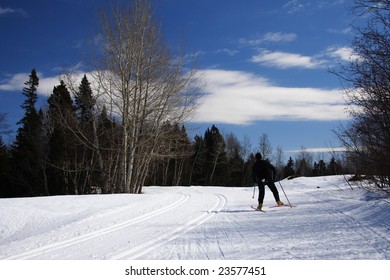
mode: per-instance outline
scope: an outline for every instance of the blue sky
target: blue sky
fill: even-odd
[[[214,124],[224,133],[233,132],[241,141],[246,134],[251,140],[252,148],[256,148],[259,137],[264,133],[268,135],[273,147],[281,146],[288,157],[292,151],[307,148],[333,148],[339,145],[332,130],[347,119],[340,81],[328,71],[340,63],[355,58],[349,45],[354,33],[350,25],[354,18],[347,9],[352,4],[352,0],[240,0],[156,0],[156,15],[161,21],[166,40],[173,45],[184,35],[189,51],[199,55],[199,70],[205,77],[207,94],[190,125],[190,135],[203,134],[206,128]],[[0,112],[7,113],[7,122],[13,126],[24,114],[20,108],[23,101],[21,91],[31,69],[36,68],[40,78],[39,94],[44,97],[50,94],[63,68],[75,66],[82,72],[87,41],[97,36],[97,14],[110,1],[78,0],[40,0],[34,1],[2,0],[0,4],[0,33],[1,37],[0,52]],[[43,97],[38,105],[44,104]]]

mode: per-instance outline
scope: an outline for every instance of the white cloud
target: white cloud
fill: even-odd
[[[259,120],[339,120],[346,119],[345,104],[341,93],[338,89],[328,90],[316,88],[291,88],[274,85],[265,78],[248,72],[212,69],[199,71],[206,83],[205,88],[205,96],[192,121],[196,122],[238,124],[247,125]],[[0,91],[17,91],[21,92],[30,73],[19,73],[9,77],[4,81],[0,82]],[[44,77],[41,73],[37,74],[40,79],[38,94],[46,96],[51,94],[54,86],[59,84],[60,76]],[[81,75],[76,77],[81,79]]]
[[[331,153],[336,152],[334,153],[341,152],[347,152],[348,150],[348,148],[344,147],[339,147],[337,148],[306,148],[298,150],[290,150],[286,152],[291,153],[299,153],[303,152],[314,153]]]
[[[344,111],[345,105],[340,91],[336,89],[332,90],[328,90],[315,88],[291,88],[272,85],[267,79],[247,72],[237,71],[215,70],[205,70],[201,72],[206,82],[206,95],[193,120],[195,122],[241,124],[247,125],[259,120],[337,120],[346,119],[347,116]]]
[[[258,63],[265,66],[275,67],[283,69],[290,68],[301,68],[312,69],[324,67],[325,61],[316,59],[316,58],[308,56],[304,56],[300,54],[281,52],[277,51],[273,52],[266,50],[262,50],[259,54],[252,57],[251,62]]]
[[[332,47],[327,49],[326,53],[331,57],[340,59],[344,61],[350,61],[357,60],[359,59],[359,55],[358,55],[354,52],[352,48],[348,47]]]
[[[22,92],[22,91],[25,86],[25,82],[27,82],[31,73],[18,73],[8,77],[8,78],[0,82],[0,91],[18,91]],[[39,80],[39,87],[38,85],[37,93],[44,96],[47,96],[51,94],[53,90],[53,87],[59,84],[59,76],[50,77],[46,77],[41,73],[37,73]]]

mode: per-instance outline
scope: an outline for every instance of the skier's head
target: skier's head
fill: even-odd
[[[256,153],[255,157],[257,161],[258,160],[261,160],[262,158],[262,157],[261,153]]]

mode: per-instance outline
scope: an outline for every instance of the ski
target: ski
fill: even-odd
[[[265,213],[267,211],[256,209],[258,208],[251,205],[251,208],[256,211],[263,212]]]
[[[288,207],[292,208],[293,207],[297,207],[297,205],[284,204],[282,205],[277,205],[271,206],[268,208],[273,208],[284,207]]]

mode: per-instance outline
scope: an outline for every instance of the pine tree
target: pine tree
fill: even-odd
[[[11,192],[9,180],[10,166],[9,154],[9,150],[6,144],[4,143],[2,135],[7,133],[8,131],[9,133],[9,128],[7,124],[5,122],[6,114],[2,113],[0,113],[0,197],[7,197],[11,196]]]
[[[35,104],[37,100],[37,88],[39,84],[39,79],[35,70],[33,69],[26,83],[22,93],[26,98],[22,106],[21,106],[25,111],[24,117],[18,123],[20,126],[17,133],[15,142],[12,147],[12,171],[17,195],[47,195],[49,191],[45,188],[46,183],[42,181],[44,171],[42,164],[41,164],[44,160],[43,133],[42,122],[43,116],[36,111]]]
[[[83,169],[80,172],[80,180],[78,194],[89,193],[92,185],[100,185],[99,182],[94,182],[93,170],[98,168],[95,161],[96,157],[94,151],[99,151],[99,144],[97,136],[97,126],[94,117],[94,107],[96,103],[91,87],[85,74],[79,86],[78,91],[74,92],[75,102],[75,108],[78,113],[78,120],[77,131],[79,146],[77,151],[80,165],[79,169]]]
[[[79,87],[79,91],[75,93],[75,100],[76,108],[79,112],[79,116],[82,121],[85,122],[90,122],[93,117],[93,109],[96,103],[96,101],[93,95],[90,83],[87,78],[85,74],[84,76]]]
[[[71,174],[75,169],[75,164],[74,160],[75,156],[75,143],[72,138],[72,134],[69,130],[73,123],[75,123],[73,102],[66,86],[62,80],[59,85],[54,87],[52,95],[48,98],[49,109],[48,114],[50,127],[48,160],[50,161],[49,186],[52,194],[73,194],[77,192],[77,188],[73,184]]]
[[[294,162],[292,158],[290,157],[287,163],[287,164],[284,169],[284,176],[285,178],[291,176],[293,176],[295,173],[294,166]]]
[[[226,134],[226,149],[228,161],[228,165],[227,172],[228,179],[227,186],[242,186],[244,179],[243,171],[244,169],[244,161],[242,157],[242,146],[235,135],[232,133]]]
[[[314,163],[313,176],[325,176],[327,173],[327,168],[325,162],[322,160],[321,159],[318,163],[316,162]]]
[[[332,157],[328,166],[328,174],[331,175],[338,175],[342,173],[341,166],[336,160],[335,157]]]
[[[205,185],[206,183],[206,176],[205,172],[206,168],[206,152],[205,143],[203,137],[196,135],[194,138],[193,149],[194,153],[190,160],[191,162],[191,168],[189,178],[189,185]]]
[[[122,190],[120,185],[117,181],[121,178],[118,172],[118,165],[117,165],[119,153],[118,150],[120,146],[120,139],[121,131],[120,127],[109,115],[105,106],[103,106],[97,121],[97,135],[99,143],[100,151],[104,165],[104,169],[99,171],[104,172],[104,185],[100,186],[103,193],[119,192]]]
[[[0,198],[4,197],[8,197],[12,195],[11,190],[9,187],[9,175],[10,169],[9,154],[8,149],[6,145],[3,141],[1,134],[0,136]]]
[[[208,185],[226,185],[227,177],[227,164],[226,150],[225,152],[226,145],[223,137],[220,133],[218,128],[214,124],[211,128],[206,130],[204,138],[206,151],[206,181]]]

